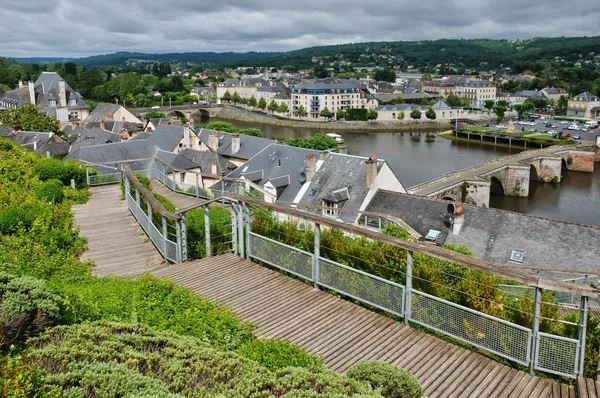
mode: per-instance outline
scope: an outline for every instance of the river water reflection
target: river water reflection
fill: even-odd
[[[276,126],[226,120],[238,128],[257,127],[270,139],[289,139],[313,135],[319,132],[333,132],[343,135],[349,154],[365,156],[376,156],[387,161],[406,188],[438,177],[443,174],[467,168],[491,158],[517,153],[518,149],[452,141],[441,137],[425,134],[393,132],[343,131],[308,129]],[[583,224],[600,225],[600,165],[597,165],[594,174],[563,171],[563,180],[561,184],[531,182],[529,198],[518,198],[493,195],[489,206],[498,208]]]

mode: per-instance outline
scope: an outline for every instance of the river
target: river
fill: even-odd
[[[289,139],[313,135],[319,132],[328,133],[334,132],[343,135],[349,154],[365,156],[376,156],[387,161],[405,187],[409,187],[438,177],[443,174],[467,168],[491,158],[517,153],[518,149],[454,141],[421,133],[379,132],[341,131],[308,129],[224,120],[240,128],[254,127],[260,129],[266,137],[273,139]],[[530,182],[530,195],[526,198],[519,198],[496,195],[491,195],[490,206],[492,207],[576,223],[600,226],[600,165],[593,174],[563,171],[563,181],[559,184]],[[220,119],[209,119],[214,122]]]

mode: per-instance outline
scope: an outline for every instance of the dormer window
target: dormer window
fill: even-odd
[[[71,106],[76,106],[77,104],[77,99],[75,98],[70,98],[68,102],[68,105]]]
[[[322,206],[324,207],[323,212],[323,216],[335,217],[338,215],[339,211],[337,210],[340,206],[339,207],[339,203],[332,202],[327,200],[322,200]]]
[[[48,102],[49,106],[54,107],[56,107],[57,104],[56,99],[52,98],[48,100]]]

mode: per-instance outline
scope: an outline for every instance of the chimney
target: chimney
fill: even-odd
[[[35,92],[34,82],[28,82],[29,91],[30,101],[31,104],[36,105]]]
[[[66,98],[66,84],[64,80],[59,80],[59,102],[61,107],[66,107],[67,103]]]
[[[211,165],[211,173],[212,175],[216,175],[218,174],[217,169],[217,164],[216,162],[212,162]]]
[[[339,145],[338,148],[338,153],[341,154],[346,155],[348,153],[346,145]]]
[[[377,175],[377,159],[375,156],[371,156],[365,163],[366,167],[366,186],[370,188],[374,187]]]
[[[306,182],[311,182],[313,178],[316,173],[316,168],[317,158],[315,154],[308,154],[307,156],[306,154],[305,167]]]
[[[320,151],[319,157],[319,161],[320,160],[324,161],[327,157],[329,152],[326,150],[322,150],[324,151]]]
[[[100,121],[99,125],[100,129],[105,130],[105,124],[104,120],[100,120]]]
[[[23,83],[22,80],[18,80],[18,88],[22,88],[23,87]]]
[[[184,142],[184,147],[190,149],[191,147],[191,128],[187,125],[183,127],[183,132],[184,138],[183,136]]]
[[[464,213],[463,209],[461,205],[454,205],[454,210],[455,208],[452,218],[453,218],[452,227],[452,231],[453,235],[458,235],[461,229],[464,222]]]
[[[232,137],[232,144],[231,142],[232,150],[232,154],[236,154],[240,149],[241,146],[240,141],[240,135],[238,134],[234,134]]]
[[[208,141],[208,145],[211,150],[215,152],[219,151],[218,150],[219,144],[219,137],[214,131],[210,133]]]

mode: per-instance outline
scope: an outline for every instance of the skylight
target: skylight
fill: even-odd
[[[512,250],[510,258],[510,261],[513,262],[521,264],[523,263],[523,261],[525,253],[524,251]]]

